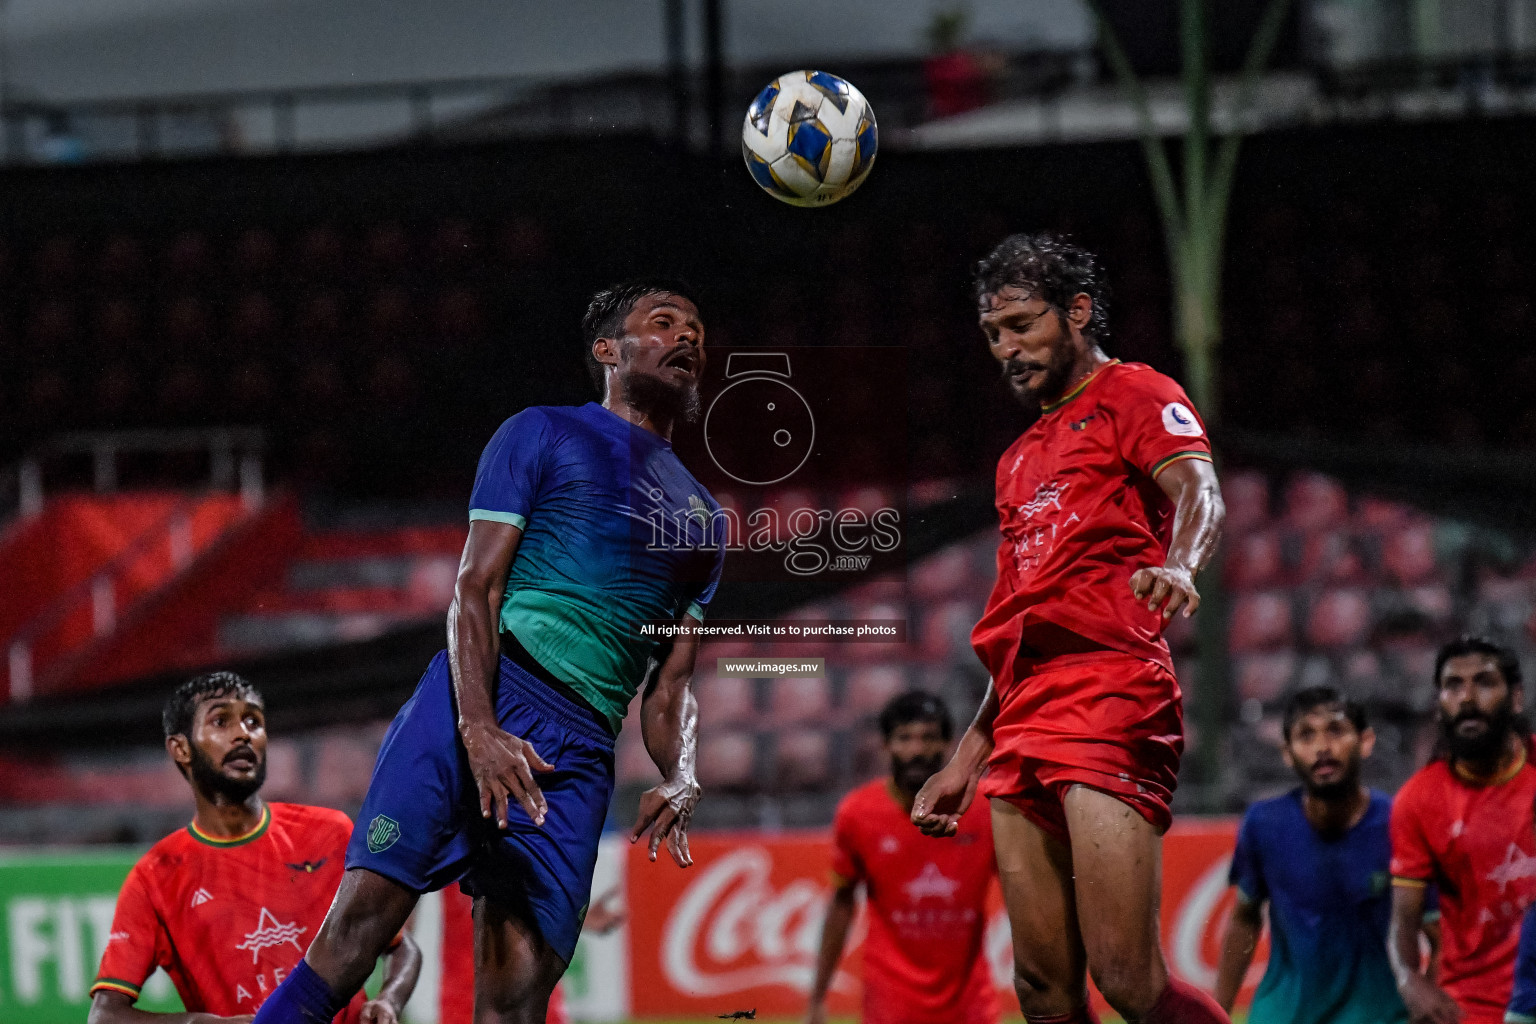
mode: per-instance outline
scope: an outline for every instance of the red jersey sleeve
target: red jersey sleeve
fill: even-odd
[[[1390,870],[1394,884],[1427,885],[1434,875],[1434,855],[1426,839],[1421,810],[1421,786],[1411,779],[1393,801],[1390,822],[1391,855]]]
[[[832,865],[833,884],[838,887],[851,885],[863,880],[865,874],[862,859],[857,846],[856,825],[846,799],[838,808],[834,819]]]
[[[1120,453],[1125,462],[1153,479],[1167,466],[1182,459],[1196,458],[1211,462],[1209,441],[1202,421],[1181,387],[1174,380],[1148,368],[1127,368],[1122,373],[1118,385],[1114,412]]]
[[[92,996],[99,991],[122,992],[136,1002],[144,983],[155,968],[169,963],[170,946],[163,924],[151,901],[142,860],[130,872],[117,898],[111,930],[96,980],[91,989]]]

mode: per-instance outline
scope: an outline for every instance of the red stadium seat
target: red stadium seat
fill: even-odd
[[[229,321],[228,333],[247,351],[255,350],[272,339],[277,329],[278,319],[277,309],[270,298],[261,292],[251,291],[239,296],[234,302]]]
[[[926,601],[959,595],[965,591],[972,578],[972,561],[970,552],[963,544],[951,545],[923,558],[909,568],[909,584],[914,595]]]
[[[339,231],[329,225],[320,225],[309,228],[300,234],[296,246],[299,268],[306,278],[327,277],[337,274],[341,269],[346,259],[346,245]]]
[[[1341,584],[1362,582],[1365,573],[1363,561],[1350,536],[1343,532],[1330,530],[1306,535],[1303,541],[1301,558],[1295,574],[1296,581],[1304,583],[1313,582]]]
[[[1368,638],[1372,621],[1371,605],[1366,592],[1356,589],[1336,589],[1323,592],[1312,604],[1307,623],[1307,638],[1313,645],[1324,648],[1337,648],[1354,646],[1365,642]]]
[[[398,222],[390,221],[374,226],[368,233],[364,243],[364,258],[373,272],[387,274],[404,268],[410,261],[411,251],[409,238],[404,228]]]
[[[968,656],[970,652],[970,632],[980,616],[981,609],[966,601],[950,600],[930,605],[921,617],[917,647],[922,657],[937,660]],[[917,624],[909,622],[909,626]]]
[[[331,342],[341,334],[345,326],[345,303],[341,294],[333,291],[325,291],[310,296],[301,305],[297,319],[297,326],[301,338],[308,342]]]
[[[1226,530],[1229,536],[1237,536],[1262,527],[1269,519],[1269,490],[1266,478],[1260,473],[1249,471],[1236,471],[1224,475],[1222,482],[1222,491],[1227,511]]]
[[[638,729],[632,728],[621,732],[615,753],[615,770],[617,785],[640,785],[648,788],[659,781],[660,774],[648,752]]]
[[[724,725],[745,725],[753,723],[758,717],[755,694],[756,686],[755,680],[746,678],[707,675],[694,684],[701,722],[709,728]]]
[[[278,255],[278,243],[275,235],[270,230],[260,227],[254,227],[243,231],[237,239],[232,250],[232,268],[237,275],[253,277],[265,274],[276,266]]]
[[[97,353],[120,355],[129,353],[137,347],[142,328],[142,315],[139,306],[124,298],[107,299],[97,310],[93,330],[94,338],[92,346]]]
[[[1271,702],[1283,694],[1290,684],[1296,669],[1296,657],[1293,651],[1287,650],[1253,654],[1238,658],[1234,667],[1239,697],[1245,700],[1257,700],[1264,703]]]
[[[366,793],[379,746],[376,737],[337,730],[323,735],[316,750],[312,774],[311,798],[321,805],[346,808],[358,803]]]
[[[377,291],[367,304],[366,319],[370,339],[375,342],[397,342],[405,338],[416,325],[413,313],[410,294],[405,288],[398,286],[388,286]]]
[[[283,801],[303,801],[307,798],[302,769],[302,753],[297,742],[288,738],[271,738],[268,744],[266,759],[267,777],[262,793],[267,799]]]
[[[1264,650],[1290,645],[1292,637],[1292,608],[1288,596],[1281,592],[1267,591],[1243,595],[1234,602],[1229,627],[1229,645],[1234,652]]]
[[[76,241],[72,235],[59,235],[47,238],[32,255],[32,272],[34,285],[46,289],[68,285],[79,272]]]
[[[783,677],[772,680],[770,688],[770,717],[775,724],[782,725],[807,722],[827,722],[833,713],[830,685],[825,677]]]
[[[867,516],[871,516],[880,509],[897,507],[897,498],[888,488],[872,485],[866,485],[849,489],[839,493],[836,509],[854,509],[862,512]]]
[[[699,758],[699,782],[707,789],[726,791],[751,791],[757,789],[756,756],[756,745],[752,734],[744,732],[705,733],[700,741]]]
[[[193,295],[181,295],[171,300],[164,312],[161,330],[164,339],[174,351],[187,354],[198,352],[206,348],[210,335],[207,309],[203,301]]]
[[[1286,520],[1291,527],[1306,532],[1321,530],[1344,525],[1348,518],[1348,501],[1345,489],[1336,479],[1317,473],[1305,472],[1293,476],[1286,490]]]
[[[453,287],[443,292],[437,299],[436,329],[440,338],[457,343],[477,338],[484,332],[484,319],[478,294],[468,287]]]
[[[76,339],[78,327],[75,309],[71,304],[60,300],[45,300],[32,308],[26,322],[25,331],[28,345],[38,349],[51,349],[67,345]]]
[[[97,257],[96,266],[97,276],[106,283],[120,285],[136,283],[142,274],[144,267],[144,257],[142,247],[136,238],[123,234],[116,234],[105,241]]]
[[[893,698],[911,688],[904,670],[899,664],[880,664],[862,667],[853,671],[848,677],[846,703],[849,714],[855,716],[875,716]]]
[[[890,760],[884,748],[883,736],[876,726],[859,730],[854,740],[852,758],[853,782],[857,783],[888,774],[890,767]]]
[[[515,266],[541,264],[548,256],[548,239],[544,225],[528,217],[515,217],[503,223],[497,233],[497,251],[502,260]]]
[[[212,262],[209,244],[205,236],[198,231],[184,231],[176,236],[167,249],[165,257],[166,269],[170,278],[179,284],[204,276],[210,271]]]
[[[1402,525],[1412,518],[1414,513],[1411,507],[1403,504],[1367,495],[1359,497],[1356,502],[1355,522],[1358,527],[1376,533],[1385,534],[1395,527]]]
[[[828,789],[832,782],[831,737],[825,731],[810,729],[787,729],[779,732],[775,738],[772,776],[775,788],[788,791],[810,791]]]
[[[460,218],[452,218],[439,223],[429,245],[430,256],[439,267],[449,269],[459,266],[474,259],[478,251],[478,240],[473,225],[467,220]]]
[[[1402,585],[1411,585],[1432,578],[1436,572],[1434,526],[1425,522],[1415,522],[1400,527],[1384,537],[1382,549],[1382,567],[1385,574],[1392,581]]]
[[[1236,591],[1247,591],[1272,586],[1281,580],[1284,570],[1284,553],[1279,536],[1273,530],[1262,530],[1234,536],[1227,550],[1224,565],[1225,581]]]
[[[446,612],[454,597],[459,560],[451,556],[425,557],[414,559],[410,569],[406,588],[411,605],[430,613]]]

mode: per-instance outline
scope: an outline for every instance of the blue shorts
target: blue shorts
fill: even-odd
[[[506,732],[526,740],[556,771],[533,774],[548,804],[544,825],[537,828],[515,800],[509,801],[506,830],[481,816],[477,791],[458,730],[449,659],[445,650],[436,656],[386,734],[348,849],[345,866],[370,870],[417,892],[436,891],[459,879],[468,895],[489,899],[537,926],[543,938],[568,964],[586,912],[602,829],[614,785],[614,739],[592,713],[501,656],[495,704],[499,724]]]

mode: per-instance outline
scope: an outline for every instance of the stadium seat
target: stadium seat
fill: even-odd
[[[1318,473],[1304,472],[1294,476],[1286,488],[1286,521],[1293,528],[1306,533],[1344,525],[1348,519],[1349,509],[1346,491],[1337,480]]]
[[[1302,541],[1301,556],[1293,578],[1299,583],[1322,583],[1341,584],[1362,582],[1365,575],[1364,564],[1351,536],[1337,529],[1306,534]]]
[[[310,797],[321,805],[347,809],[360,802],[367,791],[379,745],[378,738],[364,733],[336,730],[320,735],[314,755]]]
[[[134,351],[139,343],[142,327],[142,314],[139,306],[126,298],[117,297],[107,299],[97,308],[92,331],[92,348],[98,355],[125,355]]]
[[[209,243],[201,232],[190,230],[179,233],[172,241],[165,252],[165,266],[168,277],[181,286],[204,276],[210,271],[212,262]]]
[[[430,256],[439,269],[454,269],[472,260],[478,255],[478,243],[474,227],[469,221],[462,218],[453,218],[442,221],[437,227],[428,246]]]
[[[897,624],[899,629],[904,625],[908,634],[906,643],[861,641],[836,644],[830,656],[840,663],[863,664],[886,661],[905,656],[913,648],[913,624],[910,620],[905,604],[883,603],[859,603],[850,605],[849,618],[858,622],[877,620]]]
[[[937,661],[965,655],[970,651],[970,632],[980,616],[981,608],[967,601],[950,600],[931,604],[926,607],[919,622],[909,622],[909,627],[918,625],[917,650],[921,657]]]
[[[1232,589],[1239,591],[1250,591],[1274,585],[1279,582],[1284,572],[1284,552],[1279,536],[1272,530],[1257,530],[1243,534],[1233,534],[1223,567],[1225,580]]]
[[[277,264],[279,245],[273,231],[263,227],[253,227],[245,230],[239,235],[231,251],[232,270],[240,277],[253,278],[266,274]]]
[[[70,235],[57,235],[46,238],[32,255],[32,284],[44,290],[67,286],[78,274],[76,239]]]
[[[446,612],[453,599],[460,560],[451,557],[429,557],[413,559],[406,587],[410,603],[428,613]]]
[[[1425,522],[1415,522],[1399,526],[1384,537],[1382,548],[1382,570],[1390,580],[1403,585],[1413,585],[1435,576],[1436,568],[1434,526]]]
[[[1257,651],[1290,645],[1292,637],[1292,610],[1289,597],[1282,592],[1266,591],[1241,595],[1234,601],[1229,626],[1229,645],[1234,652]]]
[[[925,600],[935,600],[958,595],[964,591],[971,579],[972,563],[970,553],[965,546],[957,544],[948,546],[918,561],[909,568],[909,585],[915,597]]]
[[[266,759],[267,776],[263,791],[265,797],[272,800],[301,802],[307,798],[302,769],[302,753],[298,741],[287,737],[269,738]]]
[[[707,789],[729,792],[749,792],[757,789],[756,756],[756,743],[751,733],[742,732],[703,733],[699,751],[699,782]]]
[[[1251,471],[1234,471],[1223,476],[1222,483],[1222,492],[1227,511],[1225,528],[1229,536],[1238,536],[1261,527],[1269,520],[1269,490],[1267,480],[1262,474]]]
[[[162,338],[169,343],[173,351],[185,354],[199,353],[206,349],[210,336],[210,327],[205,303],[198,296],[184,294],[174,297],[165,308],[160,329]]]
[[[346,244],[339,231],[330,225],[317,225],[302,232],[297,239],[296,254],[299,268],[306,280],[327,279],[338,274],[342,268],[346,258]]]
[[[132,236],[119,233],[108,238],[102,246],[96,258],[96,275],[99,280],[110,285],[129,285],[137,283],[144,270],[144,257],[142,247],[137,239]]]
[[[1313,601],[1307,620],[1307,639],[1313,645],[1324,648],[1340,648],[1354,646],[1364,642],[1368,637],[1372,623],[1372,612],[1369,598],[1364,591],[1356,589],[1332,589],[1324,592]]]
[[[827,679],[823,676],[810,677],[784,677],[773,679],[770,685],[770,717],[773,723],[780,726],[798,723],[828,721],[833,712],[831,688]]]
[[[405,288],[398,286],[388,286],[376,291],[367,304],[366,319],[369,338],[373,343],[393,343],[405,339],[415,325],[410,294]]]
[[[615,752],[615,775],[617,785],[640,785],[648,788],[659,781],[660,775],[646,748],[638,728],[630,728],[621,732]]]
[[[1292,650],[1278,651],[1252,654],[1239,657],[1234,665],[1238,694],[1243,700],[1256,700],[1262,703],[1272,702],[1286,692],[1296,672],[1296,656]]]
[[[1367,495],[1357,497],[1354,519],[1356,525],[1361,529],[1380,534],[1385,534],[1395,527],[1402,525],[1413,517],[1413,509],[1400,503]]]
[[[758,719],[756,704],[756,682],[752,679],[737,677],[706,675],[694,684],[701,723],[710,728],[725,725],[749,725]]]
[[[300,337],[306,344],[328,346],[335,342],[345,328],[345,301],[342,295],[335,291],[323,291],[311,295],[300,304],[296,325]]]
[[[890,761],[885,751],[883,737],[878,728],[873,725],[857,730],[853,740],[851,768],[853,777],[850,781],[856,784],[889,773]]]
[[[498,254],[503,261],[514,266],[538,265],[548,257],[548,246],[547,233],[543,224],[527,216],[515,216],[503,222],[496,234],[496,246]]]
[[[248,291],[238,296],[233,303],[228,323],[228,332],[244,351],[251,352],[260,350],[272,339],[277,329],[278,317],[276,306],[266,294],[258,291]]]
[[[26,320],[25,330],[27,345],[42,349],[56,350],[72,343],[77,336],[78,326],[76,312],[72,304],[59,299],[43,300],[31,309]]]
[[[410,240],[403,226],[394,221],[388,221],[371,227],[366,237],[363,248],[364,258],[373,273],[388,275],[408,266],[411,254]]]
[[[832,747],[830,733],[815,729],[793,728],[780,731],[775,735],[772,778],[774,788],[786,791],[810,791],[827,789],[832,783]]]
[[[875,717],[889,700],[911,688],[905,672],[899,664],[890,663],[864,666],[854,670],[848,676],[846,688],[846,707],[850,717]]]
[[[437,297],[435,327],[438,335],[442,340],[454,342],[466,342],[480,337],[484,330],[484,319],[478,294],[468,287],[458,286],[446,290]]]

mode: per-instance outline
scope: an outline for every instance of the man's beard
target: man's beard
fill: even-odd
[[[1474,762],[1493,762],[1503,753],[1508,736],[1515,726],[1516,718],[1511,701],[1506,700],[1489,715],[1475,710],[1462,711],[1450,719],[1442,713],[1440,723],[1443,738],[1453,759]],[[1480,735],[1466,736],[1459,734],[1458,725],[1470,720],[1482,720],[1487,726]]]
[[[1015,397],[1027,407],[1034,408],[1061,397],[1070,383],[1076,357],[1066,342],[1066,329],[1063,317],[1062,322],[1062,340],[1054,349],[1049,364],[1030,363],[1019,359],[1010,359],[1003,367],[1004,380]],[[1021,372],[1044,370],[1044,375],[1038,384],[1028,389],[1021,388],[1014,384],[1015,375]]]
[[[904,760],[892,756],[891,763],[892,776],[900,790],[915,794],[927,781],[943,767],[944,757],[941,753],[930,756],[919,756]]]
[[[195,746],[190,746],[191,758],[189,768],[193,784],[204,794],[210,796],[220,796],[235,804],[241,803],[260,790],[265,781],[266,763],[264,758],[259,761],[254,775],[249,779],[233,779],[223,774],[221,770]]]
[[[1361,765],[1359,758],[1355,757],[1344,761],[1344,770],[1335,781],[1327,783],[1318,783],[1313,780],[1312,773],[1316,766],[1311,770],[1299,772],[1304,787],[1312,798],[1325,803],[1330,803],[1345,800],[1357,792],[1360,784]]]
[[[624,378],[624,393],[628,403],[654,419],[668,419],[674,422],[696,423],[701,413],[701,400],[697,383],[674,384],[659,376],[632,372]]]

